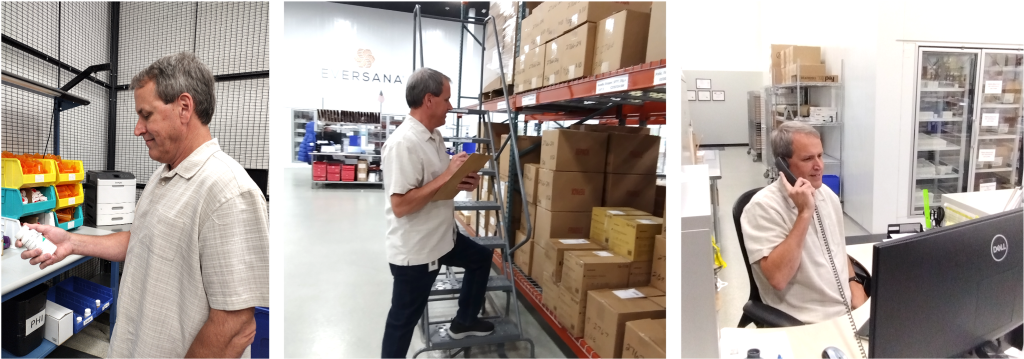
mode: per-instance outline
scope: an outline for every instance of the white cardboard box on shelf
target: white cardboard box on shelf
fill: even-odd
[[[46,316],[45,331],[45,339],[57,345],[60,345],[73,335],[74,318],[74,314],[71,310],[66,308],[51,301],[47,301],[45,309]]]

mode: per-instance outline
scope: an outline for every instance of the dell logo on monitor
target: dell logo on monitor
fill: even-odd
[[[998,262],[1003,260],[1006,256],[1008,252],[1008,240],[1001,234],[994,237],[991,243],[991,253],[994,260]]]

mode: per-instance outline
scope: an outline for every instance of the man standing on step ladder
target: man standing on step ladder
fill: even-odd
[[[459,232],[454,224],[454,204],[453,200],[431,201],[436,192],[450,179],[469,156],[463,152],[449,158],[442,135],[437,129],[445,124],[447,114],[452,107],[449,101],[451,94],[450,78],[431,68],[421,68],[409,77],[406,89],[406,99],[411,114],[387,140],[382,151],[386,215],[387,219],[386,249],[391,272],[394,279],[391,306],[387,319],[382,348],[382,358],[406,358],[415,327],[423,313],[440,266],[463,267],[465,271],[458,302],[459,309],[448,330],[449,336],[454,339],[491,334],[494,324],[476,318],[483,306],[493,253]],[[478,187],[479,174],[469,173],[458,186],[459,191],[472,191]]]

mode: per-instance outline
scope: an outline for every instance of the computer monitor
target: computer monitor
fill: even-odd
[[[1024,305],[1024,233],[1024,211],[1017,209],[929,231],[874,246],[869,329],[869,358],[932,357],[950,357],[966,355],[1022,325]]]

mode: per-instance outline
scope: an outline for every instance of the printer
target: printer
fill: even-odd
[[[84,186],[85,192],[84,215],[86,224],[92,226],[119,225],[133,223],[136,195],[136,178],[132,173],[117,171],[87,171]]]

